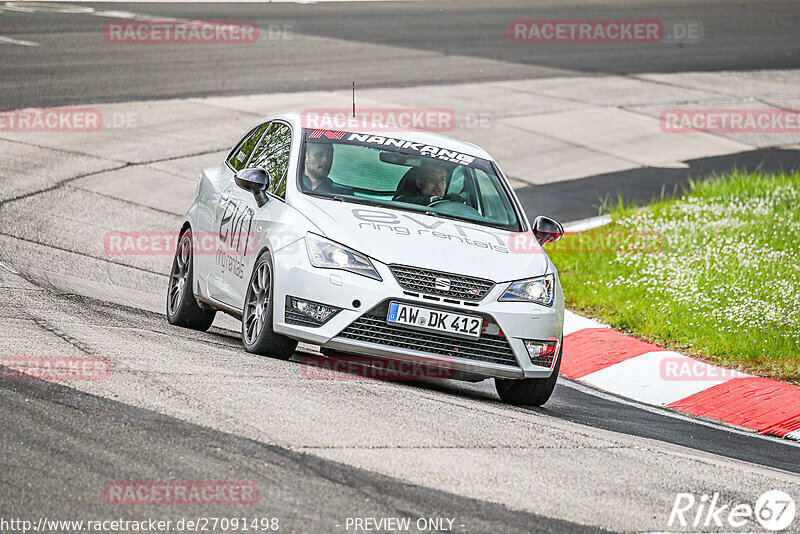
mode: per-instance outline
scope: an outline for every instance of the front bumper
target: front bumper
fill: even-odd
[[[304,241],[300,240],[274,253],[274,295],[273,328],[277,332],[299,340],[335,350],[395,360],[414,362],[424,361],[428,365],[489,377],[518,378],[543,378],[552,375],[552,368],[533,365],[523,340],[562,339],[564,301],[557,281],[555,305],[551,308],[524,302],[496,302],[509,283],[496,284],[480,302],[447,302],[435,296],[409,292],[401,287],[387,265],[372,260],[383,280],[379,281],[345,271],[312,267],[308,259]],[[480,315],[489,323],[498,325],[504,336],[483,333],[480,340],[466,340],[432,332],[418,332],[386,324],[384,310],[391,299],[424,307],[443,309],[464,314]],[[286,321],[286,296],[305,299],[342,309],[320,327],[306,326]]]

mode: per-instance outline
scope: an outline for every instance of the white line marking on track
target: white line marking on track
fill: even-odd
[[[605,225],[611,222],[611,215],[601,215],[584,219],[568,222],[563,225],[564,230],[569,233],[585,231]]]
[[[68,4],[63,2],[29,2],[6,2],[4,6],[6,10],[30,13],[38,12],[75,14],[84,13],[91,13],[95,9],[88,7]]]
[[[0,36],[0,43],[4,43],[24,46],[37,47],[41,45],[36,42],[15,39],[3,36]]]

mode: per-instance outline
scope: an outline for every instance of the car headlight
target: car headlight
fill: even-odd
[[[548,274],[540,277],[513,282],[498,300],[501,301],[522,301],[533,302],[547,306],[553,306],[555,287],[555,279],[554,274]]]
[[[312,233],[308,233],[305,240],[311,264],[316,267],[323,268],[341,269],[381,281],[382,279],[368,257],[354,250]]]

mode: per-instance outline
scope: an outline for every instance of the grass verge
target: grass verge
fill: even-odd
[[[570,234],[546,248],[558,270],[569,308],[661,346],[692,355],[705,361],[757,375],[800,384],[800,172],[776,174],[747,174],[736,172],[692,183],[688,192],[679,198],[658,201],[644,209],[619,207],[612,210],[612,224],[578,234]]]

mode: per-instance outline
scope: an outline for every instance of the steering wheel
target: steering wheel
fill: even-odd
[[[477,210],[468,204],[452,201],[445,199],[439,199],[428,205],[428,207],[443,206],[439,209],[439,213],[446,215],[473,217],[480,214]]]

